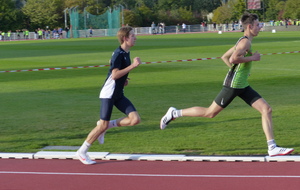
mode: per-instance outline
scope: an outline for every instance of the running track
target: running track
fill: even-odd
[[[183,161],[127,161],[105,160],[98,160],[96,165],[87,166],[82,164],[77,160],[43,159],[0,159],[0,190],[78,190],[87,189],[91,190],[95,189],[100,190],[203,190],[283,190],[298,190],[300,187],[300,162],[211,162]]]

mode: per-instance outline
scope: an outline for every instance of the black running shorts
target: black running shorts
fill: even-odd
[[[249,86],[245,88],[241,89],[237,89],[224,86],[223,87],[222,89],[215,99],[215,102],[220,106],[223,108],[225,108],[232,102],[234,98],[238,96],[242,99],[249,105],[251,106],[254,102],[261,98],[261,96],[254,90]]]
[[[122,98],[114,99],[99,99],[101,100],[100,113],[100,119],[107,121],[110,121],[111,116],[113,108],[113,106],[115,106],[122,112],[127,115],[132,112],[136,110],[134,106],[129,99],[128,99],[124,96],[120,97]]]

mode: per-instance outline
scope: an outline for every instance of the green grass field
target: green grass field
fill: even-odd
[[[227,67],[220,59],[212,60],[164,63],[143,64],[130,73],[130,83],[125,89],[125,94],[135,105],[141,115],[142,121],[138,126],[117,128],[112,129],[107,132],[105,138],[105,144],[100,145],[96,141],[89,151],[95,151],[117,153],[157,153],[197,155],[263,155],[267,154],[266,140],[262,130],[260,114],[239,99],[235,99],[230,106],[213,119],[203,118],[180,118],[173,122],[163,131],[159,129],[159,121],[171,105],[179,109],[194,106],[209,106],[222,87],[222,83],[227,71]],[[99,91],[107,74],[108,67],[94,68],[41,71],[0,73],[0,118],[0,152],[35,152],[46,146],[80,146],[99,118]],[[275,137],[278,144],[282,146],[295,148],[295,154],[300,154],[300,118],[299,84],[300,80],[300,53],[264,55],[259,62],[255,62],[249,82],[268,102],[272,106]],[[107,65],[113,51],[119,45],[115,37],[71,39],[40,41],[0,42],[0,71],[35,69],[41,68]],[[152,62],[215,57],[219,57],[229,48],[233,46],[242,33],[224,33],[220,35],[213,33],[139,36],[136,45],[131,51],[131,59],[138,55],[143,62]],[[254,39],[252,49],[262,54],[269,53],[300,51],[300,32],[268,33],[263,32]],[[120,112],[115,109],[112,118],[117,118],[123,116]]]

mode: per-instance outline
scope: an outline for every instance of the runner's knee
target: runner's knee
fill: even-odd
[[[264,114],[271,114],[272,112],[272,108],[270,106],[267,106],[263,107],[263,108],[261,113]]]
[[[130,121],[129,126],[133,126],[139,124],[141,121],[140,117],[138,116],[140,115],[132,115],[129,117]]]
[[[209,118],[213,118],[219,113],[215,112],[208,112],[210,113],[206,113],[205,116],[205,117]]]

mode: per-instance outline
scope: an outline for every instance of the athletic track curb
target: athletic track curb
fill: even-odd
[[[88,152],[91,159],[98,160],[125,160],[129,161],[133,160],[140,161],[190,161],[213,162],[300,162],[300,155],[274,156],[276,157],[264,156],[195,156],[164,154],[152,155],[154,154],[111,154],[108,152]],[[0,159],[64,159],[77,160],[76,152],[53,151],[40,151],[36,153],[0,153]]]

